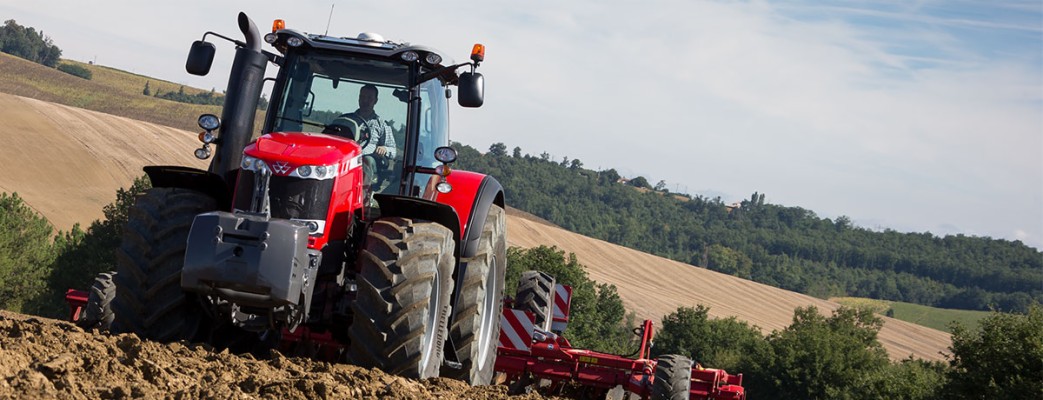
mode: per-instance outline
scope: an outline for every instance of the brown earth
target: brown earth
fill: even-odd
[[[180,343],[162,344],[140,340],[133,334],[110,335],[84,331],[71,323],[23,316],[0,311],[0,399],[123,399],[127,398],[166,399],[249,399],[262,398],[285,399],[424,399],[441,398],[464,399],[541,399],[539,395],[507,396],[507,386],[471,387],[460,381],[444,378],[415,381],[345,364],[334,364],[297,358],[287,358],[274,351],[270,359],[259,360],[249,355],[234,355],[227,352],[217,352],[205,345]]]
[[[0,399],[45,397],[90,398],[131,397],[210,397],[233,398],[274,397],[401,397],[502,398],[501,389],[468,389],[451,381],[410,382],[349,366],[280,358],[263,361],[211,352],[203,347],[179,344],[159,345],[124,336],[99,336],[83,332],[72,325],[39,319],[25,321],[0,313],[0,377]],[[199,146],[196,133],[22,97],[0,94],[0,121],[4,122],[0,162],[0,192],[16,192],[58,229],[69,230],[75,222],[84,225],[102,217],[102,206],[114,202],[116,189],[129,186],[145,165],[182,165],[206,169],[207,162],[195,159],[191,152]],[[825,313],[838,308],[838,304],[752,282],[607,243],[564,230],[516,210],[508,210],[508,243],[513,246],[551,245],[576,254],[593,280],[615,285],[627,308],[637,313],[638,317],[657,320],[681,306],[707,305],[713,317],[734,317],[760,327],[766,333],[790,325],[794,308],[813,304]],[[885,317],[879,337],[893,360],[911,356],[940,361],[951,339],[947,333]]]

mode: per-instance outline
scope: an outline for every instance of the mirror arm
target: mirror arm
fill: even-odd
[[[472,66],[472,73],[477,65],[472,62],[466,62],[453,65],[447,66],[422,74],[417,80],[417,84],[424,82],[430,79],[444,75],[446,72],[455,70],[460,67],[468,65]]]
[[[239,47],[246,47],[246,43],[242,41],[233,39],[217,33],[208,31],[202,37],[201,41],[206,42],[207,35],[212,35],[226,40],[233,43]],[[274,64],[281,66],[283,65],[284,58],[276,54],[263,50],[261,52],[268,60]]]
[[[231,42],[240,47],[246,47],[246,43],[238,40],[232,39],[223,35],[213,32],[209,31],[204,34],[201,40],[205,42],[207,35],[213,35]]]

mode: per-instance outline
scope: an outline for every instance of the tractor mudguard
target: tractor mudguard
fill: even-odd
[[[447,176],[446,181],[454,188],[448,193],[439,193],[434,201],[450,206],[458,213],[459,223],[463,230],[458,246],[460,257],[471,257],[476,253],[483,227],[491,206],[495,204],[505,209],[504,191],[501,184],[494,178],[487,175],[466,171],[454,171]]]
[[[181,188],[193,190],[209,195],[217,201],[218,208],[222,210],[230,210],[231,204],[231,192],[230,187],[220,175],[194,168],[179,166],[145,166],[143,169],[151,181],[152,187],[173,188]],[[235,176],[231,176],[229,182],[235,182]]]
[[[380,216],[390,216],[414,219],[420,219],[439,223],[452,231],[455,244],[454,257],[458,260],[460,256],[460,239],[461,235],[460,222],[456,211],[451,207],[440,203],[419,198],[377,193],[373,195],[380,208]]]

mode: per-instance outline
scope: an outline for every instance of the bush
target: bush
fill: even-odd
[[[1032,305],[1026,314],[995,313],[983,319],[976,330],[969,330],[955,323],[952,330],[953,343],[951,347],[949,381],[946,390],[950,398],[1041,398],[1043,394],[1043,320],[1043,308]]]
[[[92,77],[92,72],[87,68],[77,64],[63,63],[58,65],[57,69],[63,72],[86,79],[91,81]]]
[[[34,299],[42,295],[47,291],[46,280],[54,255],[52,241],[52,228],[46,219],[35,212],[15,193],[10,196],[6,193],[0,193],[0,308],[22,313],[35,311],[30,305]]]

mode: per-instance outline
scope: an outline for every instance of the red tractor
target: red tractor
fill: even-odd
[[[492,177],[449,168],[457,153],[448,146],[448,102],[454,85],[462,107],[478,107],[483,103],[484,77],[474,71],[484,58],[484,47],[476,45],[468,62],[453,64],[446,55],[429,47],[389,41],[370,33],[351,38],[309,34],[286,28],[280,19],[263,39],[252,21],[240,12],[238,23],[246,42],[208,32],[192,46],[185,69],[196,75],[208,74],[216,49],[206,38],[209,34],[235,43],[237,47],[221,119],[209,114],[200,117],[202,147],[195,152],[202,160],[214,156],[207,171],[163,165],[144,168],[154,186],[133,206],[120,249],[117,272],[99,275],[85,305],[83,323],[160,341],[193,340],[226,347],[263,345],[316,354],[413,378],[450,376],[475,384],[488,384],[494,372],[506,260],[504,197],[502,186]],[[273,82],[261,137],[252,138],[255,113],[265,80]],[[267,64],[278,67],[275,79],[264,79]],[[260,49],[265,41],[277,52]]]

